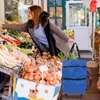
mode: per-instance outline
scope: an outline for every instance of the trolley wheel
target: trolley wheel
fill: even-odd
[[[83,96],[85,95],[81,94],[81,98],[85,97]]]

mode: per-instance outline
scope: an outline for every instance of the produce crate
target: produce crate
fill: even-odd
[[[30,56],[30,60],[26,62],[25,63],[23,67],[23,68],[19,74],[20,75],[16,78],[15,78],[13,83],[14,83],[13,87],[14,87],[13,97],[18,100],[57,100],[58,95],[59,95],[61,84],[61,76],[62,64],[60,58],[59,58],[55,56],[51,56],[50,53],[46,52],[44,52],[42,56],[39,54],[38,53],[34,59],[33,56]]]
[[[60,86],[53,87],[55,86],[50,86],[42,84],[38,83],[40,84],[33,82],[23,79],[19,78],[15,78],[17,79],[14,79],[14,85],[13,83],[14,89],[13,97],[18,100],[57,100],[58,94],[59,96],[60,87]],[[24,94],[23,92],[24,90]]]

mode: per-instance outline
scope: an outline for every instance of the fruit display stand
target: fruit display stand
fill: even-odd
[[[51,56],[49,52],[43,52],[43,54],[42,55],[38,54],[37,54],[35,58],[33,56],[29,57],[32,59],[30,61],[25,63],[22,70],[21,71],[18,78],[15,79],[14,86],[15,87],[14,90],[13,96],[18,100],[24,100],[22,99],[29,100],[57,100],[57,96],[58,97],[61,86],[61,72],[62,64],[60,58],[55,56]],[[23,93],[24,90],[24,95]]]
[[[97,88],[100,90],[100,42],[99,44],[99,63],[98,72],[99,76],[97,84]]]
[[[27,55],[23,53],[19,50],[17,48],[19,47],[12,45],[8,45],[4,44],[6,45],[0,44],[0,72],[6,75],[8,75],[7,79],[6,77],[5,79],[0,85],[0,90],[3,89],[6,84],[7,83],[9,87],[8,92],[8,94],[7,95],[1,94],[0,93],[0,98],[2,98],[8,100],[14,100],[16,99],[12,98],[12,93],[13,81],[13,77],[18,77],[18,75],[22,68],[24,63],[25,63],[26,60],[27,62],[28,57]],[[10,81],[9,79],[8,77],[10,77]],[[9,80],[9,85],[8,83]]]
[[[0,91],[3,87],[4,89],[4,87],[8,82],[9,80],[9,84],[8,95],[0,94],[0,98],[2,98],[8,100],[15,100],[12,96],[12,91],[13,81],[13,77],[18,77],[18,75],[21,69],[21,66],[17,66],[13,68],[6,67],[2,66],[4,67],[0,67],[0,72],[4,73],[5,74],[10,76],[10,81],[9,78],[6,78],[0,85]]]
[[[70,37],[70,38],[74,39],[74,31],[66,30],[64,30],[64,33]]]
[[[95,45],[95,59],[98,65],[97,68],[98,66],[98,73],[100,76],[100,27],[98,27],[95,31],[95,42],[94,47]],[[97,87],[100,91],[100,78],[99,76],[97,84]]]

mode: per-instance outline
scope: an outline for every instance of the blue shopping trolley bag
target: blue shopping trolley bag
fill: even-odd
[[[75,43],[74,43],[69,53],[72,53],[74,49],[74,48],[76,44],[76,49],[78,54],[78,58],[76,59],[71,60],[69,56],[68,60],[64,60],[63,62],[62,69],[62,87],[65,95],[66,94],[84,94],[86,89],[86,77],[87,79],[86,70],[86,60],[82,60],[78,59],[80,58],[79,48],[78,50],[78,45]]]

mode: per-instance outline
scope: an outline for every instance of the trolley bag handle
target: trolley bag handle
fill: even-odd
[[[80,53],[79,48],[77,44],[78,43],[73,43],[72,47],[71,48],[70,53],[73,53],[74,51],[75,46],[76,44],[76,49],[78,54],[78,58],[80,58]]]

